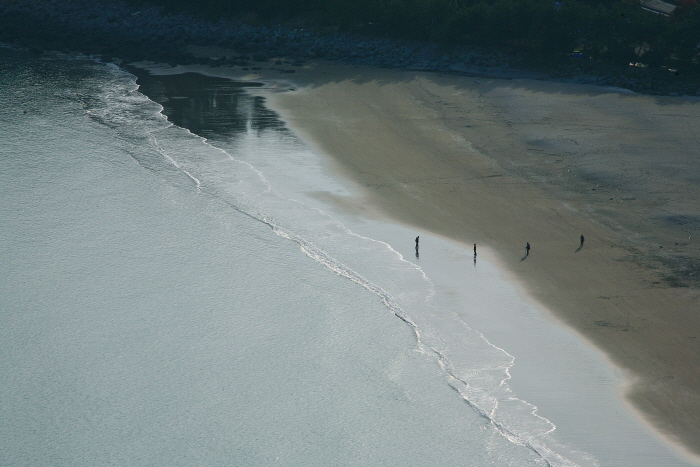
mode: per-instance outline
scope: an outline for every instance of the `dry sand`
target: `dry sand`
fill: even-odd
[[[303,139],[333,160],[335,168],[363,187],[363,199],[337,202],[354,203],[359,211],[372,204],[394,219],[461,241],[470,249],[472,243],[493,248],[500,262],[527,293],[605,353],[628,377],[627,399],[656,429],[694,454],[700,455],[700,176],[700,99],[654,97],[598,87],[523,80],[478,79],[430,73],[312,64],[292,76],[269,70],[244,77],[272,83],[265,91],[271,104]],[[243,77],[239,70],[208,69],[206,73]],[[585,235],[585,244],[579,249],[579,235]],[[525,258],[526,241],[533,247]],[[278,80],[288,75],[293,81]]]

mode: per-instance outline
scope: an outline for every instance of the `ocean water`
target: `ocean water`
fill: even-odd
[[[691,465],[658,440],[619,401],[620,375],[574,336],[550,321],[488,262],[488,251],[475,263],[469,250],[450,241],[377,219],[364,219],[324,201],[322,194],[353,196],[351,184],[329,175],[322,162],[246,87],[257,86],[194,74],[138,77],[113,65],[63,56],[37,58],[0,48],[0,162],[0,248],[3,267],[0,288],[0,466],[188,465],[423,465],[508,466]],[[413,237],[421,234],[421,258],[413,253]]]

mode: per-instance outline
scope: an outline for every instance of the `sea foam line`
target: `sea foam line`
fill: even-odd
[[[508,420],[501,420],[497,413],[500,406],[498,396],[489,392],[489,388],[481,388],[470,385],[468,376],[456,368],[446,352],[423,341],[419,327],[389,292],[338,260],[313,243],[280,224],[270,216],[260,211],[253,206],[245,207],[229,199],[225,199],[218,197],[228,205],[240,212],[269,226],[276,235],[294,241],[307,256],[321,264],[327,269],[352,281],[378,296],[387,308],[396,316],[411,326],[416,336],[418,348],[435,355],[439,364],[447,376],[449,382],[476,412],[487,418],[500,433],[512,442],[529,448],[535,452],[550,465],[571,467],[577,465],[550,449],[538,438],[552,432],[556,427],[549,420],[536,414],[537,408],[533,405],[512,396],[502,399],[506,401],[516,401],[527,406],[532,415],[549,425],[549,429],[539,433],[519,433],[509,425]],[[146,132],[160,155],[173,166],[182,171],[195,182],[198,190],[202,189],[201,175],[195,175],[196,171],[182,166],[182,162],[177,160],[166,151],[155,136],[156,132],[166,129],[160,126]],[[186,132],[209,148],[224,154],[233,162],[243,165],[256,174],[265,187],[264,192],[277,196],[280,201],[294,201],[285,200],[276,193],[262,173],[250,163],[236,159],[230,153],[209,143],[207,139],[191,133],[188,129],[176,127]],[[470,369],[466,373],[500,370],[503,375],[496,387],[505,389],[507,380],[511,377],[509,370],[513,363],[514,358],[498,347],[489,342],[481,333],[470,328],[462,322],[466,329],[477,334],[484,343],[499,351],[510,359],[508,364],[492,368]],[[420,272],[431,285],[427,301],[431,301],[434,290],[432,283],[421,268],[407,260],[387,243],[355,234],[323,211],[316,211],[331,219],[347,233],[363,240],[380,243],[396,255],[399,260],[407,263]],[[137,94],[145,101],[155,104],[137,91],[138,87],[134,79],[134,88],[128,92]],[[163,107],[159,105],[158,118],[169,123],[167,129],[173,126],[162,113]],[[118,118],[112,124],[121,123]],[[132,105],[138,102],[130,101]]]
[[[493,409],[487,412],[454,384],[454,380],[458,381],[466,387],[470,387],[468,382],[458,377],[449,360],[444,354],[432,346],[427,346],[422,340],[418,327],[404,311],[391,294],[353,270],[336,260],[312,243],[285,229],[275,225],[269,218],[261,221],[270,226],[277,235],[296,242],[305,254],[322,265],[327,269],[354,282],[377,295],[392,313],[411,326],[415,333],[420,348],[427,349],[436,356],[439,363],[450,379],[450,383],[474,410],[489,420],[498,430],[505,437],[516,444],[528,447],[539,455],[551,466],[576,467],[575,463],[552,450],[542,443],[537,441],[535,436],[524,436],[515,432],[504,423],[498,420],[494,413],[498,407],[497,400]],[[537,414],[537,407],[520,399],[513,397],[509,400],[515,400],[528,406],[531,410],[531,414],[550,425],[550,429],[536,436],[542,436],[554,431],[557,427],[547,419]],[[506,367],[505,370],[507,377],[500,382],[501,387],[511,377]],[[507,353],[486,340],[482,335],[483,340],[493,347]]]
[[[578,465],[549,448],[536,438],[555,431],[556,427],[552,422],[536,413],[537,407],[515,397],[507,397],[511,401],[516,401],[529,407],[530,414],[549,426],[547,430],[529,435],[513,429],[507,421],[499,420],[497,412],[500,408],[499,399],[486,388],[478,388],[471,385],[454,367],[447,354],[432,345],[427,344],[422,337],[421,330],[389,292],[338,260],[311,242],[289,229],[282,226],[270,216],[256,210],[237,205],[228,200],[222,200],[238,211],[267,225],[276,235],[295,242],[305,254],[328,270],[361,286],[377,296],[392,313],[411,327],[416,337],[418,348],[435,356],[441,367],[448,377],[448,381],[474,410],[489,420],[492,425],[505,437],[513,443],[527,447],[537,454],[550,466],[573,467]],[[224,150],[212,145],[205,138],[189,133],[212,149],[226,154],[231,161],[248,166],[266,186],[267,193],[277,195],[269,182],[260,171],[251,164],[237,159]],[[474,332],[489,346],[507,356],[509,364],[493,368],[488,368],[487,371],[500,370],[504,375],[496,387],[503,387],[511,376],[508,369],[514,364],[514,358],[502,349],[489,342],[481,333],[472,329],[465,324],[466,328]],[[332,220],[347,233],[363,240],[380,243],[397,255],[400,260],[410,265],[432,283],[421,268],[407,260],[387,243],[361,236],[354,233],[337,220]],[[456,380],[463,385],[462,391],[456,386]],[[316,210],[331,219],[324,211]],[[430,286],[432,294],[434,287]]]

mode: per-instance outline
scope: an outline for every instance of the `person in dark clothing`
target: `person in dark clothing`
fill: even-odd
[[[418,250],[419,248],[419,237],[418,235],[415,239],[415,249]]]
[[[583,233],[580,237],[580,246],[581,248],[584,244],[585,239]]]
[[[527,242],[526,245],[526,256],[529,256],[529,252],[531,247],[530,246],[529,242]]]

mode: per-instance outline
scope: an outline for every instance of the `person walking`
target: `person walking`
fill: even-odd
[[[529,252],[531,247],[530,246],[529,242],[527,242],[526,245],[526,256],[529,256]]]
[[[583,247],[585,239],[583,234],[581,234],[580,239],[580,248]]]
[[[473,248],[474,254],[475,257],[477,254],[476,244],[475,243]]]
[[[415,249],[418,250],[419,248],[419,237],[418,235],[415,239]]]

